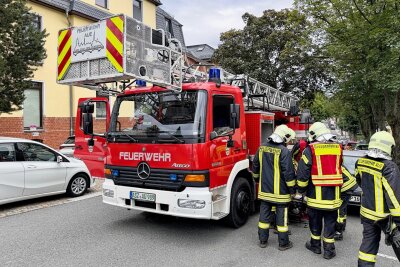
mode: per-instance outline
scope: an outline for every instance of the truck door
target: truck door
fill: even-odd
[[[233,148],[228,146],[228,142],[229,138],[227,133],[232,132],[233,129],[230,128],[230,119],[231,115],[230,106],[235,103],[235,99],[233,95],[221,94],[222,95],[217,94],[212,97],[212,131],[215,135],[211,141],[212,143],[212,149],[211,153],[212,157],[212,164],[217,168],[213,168],[211,172],[213,176],[210,186],[211,188],[223,185],[225,185],[232,169],[234,164],[237,162],[238,155],[241,151],[241,144],[238,144],[236,136],[240,136],[240,130],[236,132],[233,138],[234,144]]]
[[[105,133],[108,131],[110,119],[110,109],[109,100],[104,97],[98,97],[94,98],[83,98],[79,99],[75,126],[75,145],[74,156],[84,161],[93,177],[104,178],[104,161],[106,154],[106,142]],[[93,103],[95,108],[93,115],[93,124],[94,136],[86,135],[83,130],[83,119],[82,104],[83,102]],[[93,146],[89,146],[88,142],[92,137],[94,141]]]

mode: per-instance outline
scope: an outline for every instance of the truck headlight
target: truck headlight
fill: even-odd
[[[206,202],[202,200],[198,200],[182,199],[178,199],[178,206],[182,208],[197,209],[201,209],[205,207],[206,203]]]
[[[103,189],[103,196],[107,197],[114,198],[114,190],[110,189]]]

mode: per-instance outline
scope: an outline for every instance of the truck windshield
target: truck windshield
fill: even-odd
[[[125,141],[132,142],[185,143],[201,142],[198,139],[204,139],[205,129],[205,122],[207,99],[207,95],[206,91],[186,91],[178,93],[169,91],[167,92],[152,92],[118,97],[114,106],[111,121],[111,130],[109,136],[115,139],[120,139]]]

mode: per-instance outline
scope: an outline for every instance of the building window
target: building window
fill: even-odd
[[[141,21],[143,20],[142,11],[143,11],[142,8],[142,1],[138,0],[134,0],[133,3],[133,18],[139,21]]]
[[[166,31],[170,33],[171,37],[174,37],[173,28],[171,19],[166,18]]]
[[[96,102],[96,111],[95,115],[96,119],[105,119],[107,116],[106,107],[106,103],[104,102]],[[98,91],[96,91],[96,97],[106,97],[108,100],[109,98],[108,94],[107,96]]]
[[[104,8],[108,8],[108,0],[96,0],[95,3],[95,4]]]
[[[36,128],[43,128],[43,118],[42,109],[43,111],[42,102],[42,93],[43,87],[42,83],[36,82],[32,82],[31,88],[24,90],[25,99],[23,103],[23,121],[25,129],[30,129],[31,127]]]
[[[33,24],[38,31],[42,31],[42,17],[40,15],[34,14],[33,15]]]

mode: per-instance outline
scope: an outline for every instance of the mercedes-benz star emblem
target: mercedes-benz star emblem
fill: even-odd
[[[144,162],[143,162],[139,164],[137,168],[137,173],[140,179],[147,179],[150,175],[150,168],[148,164]]]

